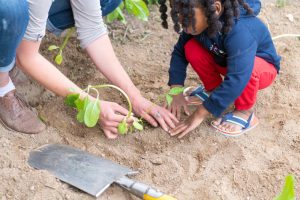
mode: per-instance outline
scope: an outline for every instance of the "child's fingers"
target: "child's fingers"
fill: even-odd
[[[201,105],[202,103],[202,101],[197,97],[185,97],[186,101],[188,105]]]
[[[184,131],[187,127],[188,126],[184,123],[182,123],[180,124],[172,130],[170,131],[170,135],[173,136],[174,136]]]
[[[179,106],[177,107],[176,108],[176,116],[179,121],[181,117],[181,107]]]
[[[187,106],[185,106],[187,105],[183,106],[185,114],[188,116],[190,115],[190,112]]]
[[[176,114],[176,107],[172,106],[170,106],[170,110],[169,111],[176,117],[177,117]]]
[[[177,137],[180,139],[190,132],[190,131],[194,130],[190,127],[188,127]]]

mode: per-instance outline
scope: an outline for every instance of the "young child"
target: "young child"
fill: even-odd
[[[242,0],[170,0],[172,21],[175,23],[174,28],[178,33],[182,29],[179,39],[173,50],[169,72],[169,84],[171,87],[178,86],[183,86],[186,75],[187,64],[190,63],[195,72],[199,75],[203,85],[193,89],[189,88],[181,95],[175,96],[172,104],[169,108],[174,114],[178,115],[182,107],[186,108],[188,101],[185,101],[184,95],[199,97],[201,103],[198,107],[196,111],[183,122],[179,123],[176,128],[170,131],[170,135],[179,135],[180,138],[197,127],[210,113],[219,118],[210,124],[220,132],[228,136],[238,136],[252,129],[258,124],[258,120],[254,114],[253,110],[256,100],[258,91],[267,87],[273,82],[280,68],[280,58],[277,54],[269,32],[267,28],[256,16],[260,11],[261,5],[259,0],[249,0],[246,2]],[[160,10],[163,21],[162,25],[167,29],[166,1],[162,0]],[[222,114],[229,106],[233,101],[235,108],[233,111],[223,115]]]

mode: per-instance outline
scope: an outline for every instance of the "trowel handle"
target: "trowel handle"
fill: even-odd
[[[137,182],[137,181],[130,179],[126,177],[122,177],[117,181],[115,182],[133,194],[142,199],[147,200],[177,200],[177,199],[163,193],[145,184]]]

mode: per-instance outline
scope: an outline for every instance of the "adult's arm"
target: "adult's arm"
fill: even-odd
[[[66,77],[52,64],[39,53],[40,42],[45,33],[46,21],[48,16],[47,14],[53,0],[29,0],[30,21],[23,40],[17,50],[17,60],[21,69],[48,89],[61,96],[65,96],[70,93],[71,88],[80,94],[85,95],[80,88]],[[105,134],[109,138],[114,138],[118,136],[117,127],[119,122],[123,120],[128,111],[124,108],[115,103],[105,101],[101,101],[100,104],[101,108],[100,121]]]
[[[144,98],[140,93],[140,92],[133,83],[115,55],[114,51],[101,16],[101,9],[99,0],[71,0],[71,3],[78,35],[82,48],[86,49],[87,52],[97,67],[104,75],[110,81],[125,91],[129,96],[132,102],[135,113],[141,116],[151,124],[156,127],[158,122],[164,130],[168,131],[168,126],[174,127],[173,121],[177,121],[175,117],[167,110],[152,103]]]

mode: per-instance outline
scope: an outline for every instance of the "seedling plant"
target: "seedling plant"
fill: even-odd
[[[128,108],[129,112],[119,124],[118,129],[119,134],[124,135],[135,130],[141,131],[144,129],[144,125],[143,118],[139,118],[133,117],[132,109],[132,105],[130,100],[127,94],[120,88],[116,86],[108,84],[104,84],[102,85],[94,85],[96,86],[89,85],[86,89],[82,90],[88,94],[88,95],[82,99],[79,93],[74,93],[72,89],[70,94],[66,96],[65,100],[65,104],[76,109],[77,113],[76,117],[77,121],[84,124],[88,127],[94,127],[99,120],[101,109],[100,104],[99,93],[98,89],[105,88],[113,88],[121,92],[126,99],[128,104]],[[184,89],[183,87],[174,87],[165,95],[166,101],[169,106],[170,106],[173,100],[173,95],[178,95],[182,93]],[[95,99],[90,98],[89,95],[93,93],[96,94]],[[133,119],[133,123],[128,123],[130,117],[134,118]],[[152,108],[150,108],[148,112],[150,112]]]
[[[63,51],[67,44],[69,40],[69,39],[74,32],[75,32],[75,28],[73,27],[69,29],[68,29],[67,33],[65,37],[62,45],[61,46],[51,45],[48,47],[49,52],[50,51],[57,50],[58,52],[55,57],[54,61],[59,65],[62,63],[63,59],[63,54],[62,56]]]
[[[116,89],[123,94],[126,99],[128,104],[128,108],[129,112],[119,124],[118,127],[118,132],[122,135],[126,135],[129,131],[132,132],[136,129],[140,131],[143,130],[143,123],[142,119],[138,119],[132,116],[132,105],[130,100],[127,94],[123,90],[116,86],[108,84],[98,85],[92,86],[90,85],[85,89],[83,91],[90,95],[93,91],[96,95],[96,99],[91,99],[88,95],[82,99],[80,98],[80,94],[76,93],[72,93],[68,95],[65,99],[65,104],[76,109],[77,111],[76,119],[81,123],[84,123],[88,127],[94,127],[98,122],[101,110],[100,104],[99,93],[98,89],[105,88],[112,88]],[[130,117],[134,119],[133,123],[128,123]]]

